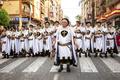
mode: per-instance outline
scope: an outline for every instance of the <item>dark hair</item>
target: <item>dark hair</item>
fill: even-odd
[[[81,22],[80,21],[76,21],[76,23],[81,24]]]
[[[45,22],[46,25],[48,23],[50,26],[50,23],[48,22]]]
[[[65,18],[61,19],[64,20],[66,20],[68,22],[68,26],[70,23],[69,19]]]
[[[54,23],[58,23],[59,25],[59,21],[55,21]]]
[[[101,24],[101,22],[99,21],[97,22],[95,23],[97,24]]]

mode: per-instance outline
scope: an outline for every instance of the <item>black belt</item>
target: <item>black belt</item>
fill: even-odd
[[[90,39],[92,38],[85,37],[85,39]]]
[[[107,40],[114,40],[114,38],[107,38]]]
[[[62,44],[58,42],[58,45],[62,46],[66,46],[71,45],[71,42],[70,42],[63,44]]]
[[[103,36],[95,36],[95,38],[101,38]]]
[[[82,37],[73,37],[77,39],[82,39]]]

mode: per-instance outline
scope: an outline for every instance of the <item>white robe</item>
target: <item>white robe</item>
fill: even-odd
[[[25,41],[23,36],[21,37],[20,38],[20,52],[25,49]]]
[[[33,39],[33,51],[34,55],[37,54],[38,54],[39,50],[38,45],[38,41],[37,37],[34,36]]]
[[[17,39],[20,35],[20,32],[18,31],[15,32],[15,37],[18,37],[16,38],[15,39],[15,53],[19,54],[20,48],[20,41],[21,40]]]
[[[28,52],[29,52],[29,45],[28,38],[26,38],[24,39],[25,51]],[[27,31],[29,30],[26,30],[23,32],[24,36],[24,37],[28,37],[29,32]]]
[[[11,47],[12,51],[15,51],[15,39],[11,39]],[[12,38],[15,34],[13,31],[11,36]]]
[[[10,35],[11,37],[11,31],[7,31],[6,34],[8,36],[9,36],[8,38],[7,36],[6,48],[6,54],[10,55],[11,47],[11,42]]]
[[[2,42],[6,42],[2,44],[2,52],[6,52],[7,42],[7,37],[5,36],[6,37],[2,37],[1,40]]]
[[[78,46],[78,49],[83,49],[83,35],[80,33],[76,33],[75,31],[78,30],[82,29],[80,28],[82,27],[75,27],[74,31],[75,32],[75,35],[76,39],[75,37],[75,42]]]
[[[43,30],[41,29],[38,31],[41,33],[39,37],[38,35],[38,46],[39,52],[42,52],[43,50],[43,36],[42,38]]]
[[[62,28],[61,26],[61,28],[57,30],[56,35],[56,51],[55,60],[55,64],[58,64],[59,66],[59,60],[62,60],[64,56],[65,59],[71,58],[69,59],[72,59],[73,63],[71,64],[76,65],[77,65],[77,57],[75,52],[73,38],[75,35],[73,30],[68,26],[67,28]],[[64,38],[61,33],[63,31],[64,31],[64,30],[68,32],[66,36]],[[72,44],[65,46],[61,46],[57,43],[64,44],[69,43],[70,41],[71,43]]]
[[[96,42],[94,44],[94,48],[95,48],[99,50],[103,50],[103,40],[104,42],[103,35],[102,34],[94,36],[98,38],[95,38]]]
[[[45,51],[48,50],[51,52],[52,50],[52,39],[51,35],[45,35],[46,39],[46,44],[42,44],[45,46],[43,46]],[[45,32],[47,31],[49,34],[51,32],[51,28],[45,28],[44,30],[44,34],[47,34]]]
[[[85,47],[84,51],[86,52],[88,48],[89,50],[91,46],[90,43],[91,45],[91,34],[87,35],[89,34],[85,34],[84,37],[84,43]],[[86,39],[86,38],[90,38],[90,39]]]

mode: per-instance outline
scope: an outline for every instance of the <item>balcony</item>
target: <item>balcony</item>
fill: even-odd
[[[106,7],[110,7],[115,4],[119,2],[119,0],[106,0]]]

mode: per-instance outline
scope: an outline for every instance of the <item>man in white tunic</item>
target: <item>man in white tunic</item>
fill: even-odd
[[[76,21],[76,26],[74,27],[75,37],[75,43],[79,46],[76,48],[76,52],[79,53],[79,57],[81,57],[81,53],[83,52],[83,35],[81,31],[80,32],[81,28],[80,25],[80,21]]]
[[[43,56],[43,29],[41,27],[38,31],[37,35],[38,35],[37,39],[38,37],[38,46],[39,52],[38,52],[40,56]]]
[[[90,58],[91,56],[91,54],[89,53],[93,52],[93,39],[94,35],[93,37],[94,32],[94,28],[91,26],[91,22],[86,22],[86,32],[84,36],[84,45],[85,49],[84,47],[85,54],[85,57],[89,56]],[[86,41],[87,41],[87,42],[86,43]]]
[[[13,54],[13,58],[15,58],[19,55],[20,49],[20,30],[19,32],[18,28],[16,28],[15,35],[15,53]]]
[[[115,57],[113,55],[114,53],[118,54],[118,51],[116,43],[115,36],[116,31],[114,27],[113,28],[111,23],[110,25],[109,23],[108,28],[107,41],[106,43],[107,51],[110,55],[111,57]]]
[[[55,40],[54,46],[56,42],[57,45],[56,46],[55,62],[55,65],[60,65],[60,67],[58,71],[59,72],[61,72],[63,69],[63,64],[67,64],[67,66],[66,71],[69,72],[70,72],[70,65],[78,66],[77,65],[77,60],[74,47],[74,39],[73,41],[74,37],[74,32],[69,26],[69,20],[65,18],[63,18],[62,21],[62,27],[57,30],[56,35],[56,41]]]
[[[103,47],[103,43],[104,39],[101,25],[101,22],[97,22],[96,26],[95,27],[94,41],[94,47],[95,53],[95,57],[99,56],[98,55],[98,53],[100,57],[102,57]]]
[[[7,43],[7,39],[6,30],[4,28],[3,31],[1,35],[1,39],[2,47],[2,52],[3,58],[6,58],[6,53]]]
[[[45,28],[43,29],[44,33],[43,43],[44,51],[45,55],[44,53],[45,57],[46,55],[50,56],[52,49],[52,36],[51,38],[52,30],[51,32],[52,29],[50,27],[50,23],[49,22],[45,22]]]

